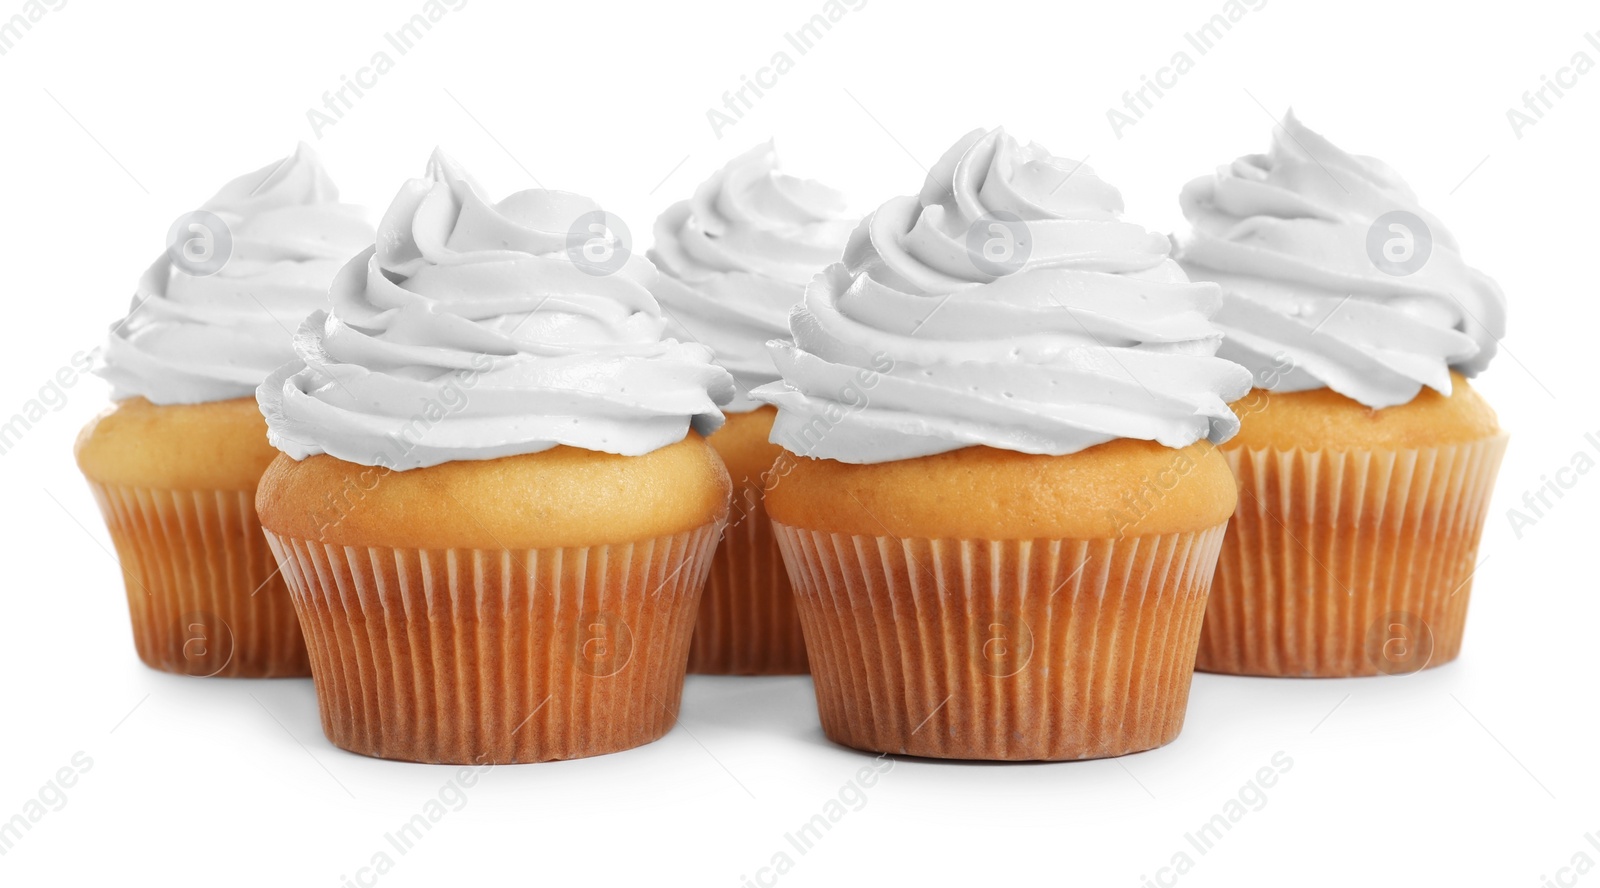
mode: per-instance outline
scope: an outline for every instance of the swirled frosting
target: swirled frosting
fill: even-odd
[[[1121,195],[1080,163],[1052,156],[1040,145],[1021,146],[1001,129],[962,137],[931,169],[920,195],[890,200],[861,223],[841,260],[812,282],[790,320],[793,342],[771,343],[783,381],[758,388],[756,395],[780,407],[771,440],[795,453],[853,463],[873,463],[924,456],[979,444],[1026,453],[1064,455],[1118,438],[1140,438],[1179,448],[1204,437],[1221,442],[1239,427],[1227,403],[1248,391],[1251,379],[1243,367],[1214,357],[1221,335],[1207,320],[1221,302],[1216,285],[1190,283],[1170,257],[1167,238],[1120,219]]]
[[[1220,354],[1251,368],[1261,386],[1287,392],[1326,387],[1375,409],[1410,402],[1424,385],[1449,395],[1451,368],[1471,377],[1487,366],[1505,329],[1505,296],[1493,280],[1464,263],[1453,235],[1422,207],[1404,180],[1379,160],[1346,153],[1300,123],[1291,110],[1275,133],[1269,153],[1244,156],[1185,186],[1179,202],[1193,230],[1181,243],[1177,258],[1193,279],[1219,282],[1224,291],[1223,309],[1213,318],[1227,335]],[[1390,263],[1390,247],[1421,267]]]
[[[435,151],[426,178],[406,182],[379,225],[377,243],[346,264],[332,284],[331,309],[308,317],[294,341],[300,359],[277,370],[261,386],[257,395],[274,445],[295,459],[323,452],[349,462],[404,470],[458,460],[483,459],[537,452],[561,445],[636,456],[681,440],[691,426],[708,435],[723,422],[717,405],[732,397],[732,380],[703,345],[662,338],[665,321],[651,290],[659,276],[645,257],[627,253],[593,201],[568,193],[530,188],[492,204],[457,164]],[[616,261],[597,265],[593,256],[614,257]]]
[[[773,144],[768,141],[735,158],[696,189],[692,198],[672,205],[656,221],[650,259],[664,274],[657,294],[675,335],[706,343],[733,376],[739,391],[725,410],[744,413],[762,405],[748,396],[749,390],[780,378],[765,342],[786,335],[789,310],[801,299],[808,281],[840,256],[858,217],[846,216],[844,195],[819,183],[779,173]]]
[[[215,271],[175,263],[166,252],[141,277],[128,316],[112,326],[99,373],[111,382],[116,400],[138,395],[158,404],[189,404],[250,396],[268,373],[293,357],[290,332],[309,312],[326,305],[328,288],[340,266],[373,238],[373,229],[363,209],[338,202],[338,191],[310,147],[302,142],[291,156],[229,182],[200,208],[219,218],[227,231],[209,233],[232,241],[223,265]],[[209,249],[222,249],[215,239]]]

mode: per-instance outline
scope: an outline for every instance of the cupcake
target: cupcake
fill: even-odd
[[[821,184],[779,173],[773,146],[767,142],[734,159],[698,188],[693,198],[673,205],[655,223],[655,245],[648,256],[663,274],[657,294],[674,335],[707,344],[734,379],[737,395],[725,408],[728,423],[709,439],[728,467],[734,482],[733,515],[715,556],[702,600],[689,659],[690,672],[721,674],[795,674],[807,672],[804,641],[786,572],[763,505],[763,493],[781,449],[769,440],[775,409],[748,396],[752,389],[779,379],[766,341],[787,335],[788,311],[802,299],[806,283],[841,254],[856,219],[845,216],[843,195]]]
[[[424,178],[406,183],[380,223],[377,242],[343,267],[332,286],[330,310],[310,316],[295,337],[299,360],[272,373],[257,394],[279,455],[264,476],[256,502],[306,635],[324,730],[335,746],[377,757],[439,763],[511,763],[590,756],[639,746],[663,735],[676,718],[698,598],[729,506],[729,476],[704,436],[715,431],[734,384],[705,346],[662,338],[665,321],[652,292],[657,272],[615,234],[626,229],[586,197],[528,189],[491,204],[460,167],[436,152]]]
[[[307,654],[288,593],[257,521],[254,501],[258,480],[275,455],[252,394],[265,376],[293,355],[290,331],[306,314],[325,303],[329,284],[340,266],[374,236],[361,208],[339,203],[337,190],[310,148],[302,143],[293,155],[229,182],[199,210],[179,218],[169,235],[169,248],[141,278],[128,315],[112,327],[98,372],[111,383],[114,405],[81,431],[75,456],[101,508],[121,563],[138,655],[151,668],[194,675],[261,677],[309,675]]]
[[[1248,372],[1213,355],[1222,337],[1207,319],[1221,304],[1216,285],[1190,283],[1169,256],[1167,238],[1120,219],[1121,195],[1084,166],[996,131],[968,133],[932,167],[920,194],[888,201],[856,229],[841,260],[811,284],[789,320],[794,341],[772,343],[782,380],[754,392],[779,408],[771,439],[793,456],[765,499],[798,600],[824,731],[836,742],[866,750],[948,758],[1063,760],[1120,755],[1169,743],[1182,727],[1205,597],[1236,492],[1226,464],[1211,446],[1238,428],[1226,403],[1249,390]]]
[[[1266,155],[1247,155],[1185,186],[1180,202],[1193,230],[1181,243],[1178,259],[1192,278],[1220,283],[1224,305],[1214,319],[1227,335],[1220,353],[1252,370],[1255,387],[1247,401],[1235,405],[1244,427],[1222,450],[1238,477],[1241,499],[1222,549],[1198,656],[1200,670],[1268,676],[1348,676],[1407,673],[1453,660],[1459,653],[1481,531],[1506,440],[1490,407],[1466,382],[1490,362],[1505,325],[1504,296],[1492,280],[1464,263],[1454,238],[1391,169],[1373,158],[1350,155],[1303,126],[1290,112]]]

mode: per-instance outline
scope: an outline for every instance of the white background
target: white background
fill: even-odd
[[[1389,160],[1458,236],[1467,259],[1504,285],[1512,318],[1502,354],[1479,383],[1513,437],[1485,536],[1463,658],[1450,666],[1403,678],[1315,682],[1196,676],[1186,729],[1172,746],[1119,760],[1043,765],[973,765],[901,760],[809,854],[799,855],[783,837],[817,813],[870,758],[825,741],[808,679],[689,679],[679,726],[657,744],[600,759],[495,769],[378,884],[742,884],[782,850],[795,859],[781,885],[994,883],[1141,886],[1182,849],[1196,859],[1186,885],[1540,885],[1581,851],[1600,862],[1595,745],[1595,534],[1600,478],[1585,477],[1519,539],[1505,513],[1600,434],[1594,387],[1597,72],[1588,74],[1518,139],[1505,112],[1582,49],[1600,20],[1586,4],[1310,3],[1270,0],[1201,57],[1183,40],[1223,3],[943,4],[872,0],[842,21],[737,124],[715,138],[705,112],[774,54],[822,2],[518,4],[474,0],[448,15],[333,127],[314,137],[305,112],[364,64],[422,3],[70,3],[44,17],[0,62],[4,341],[0,415],[8,416],[125,311],[137,276],[161,249],[168,224],[231,178],[312,140],[348,199],[380,210],[440,143],[498,195],[538,183],[595,196],[645,240],[654,216],[733,154],[773,135],[789,169],[849,189],[862,209],[919,187],[925,166],[970,127],[999,125],[1088,164],[1125,193],[1128,219],[1174,230],[1179,186],[1242,153],[1265,150],[1273,123],[1288,107],[1343,147]],[[0,819],[8,819],[80,750],[94,767],[0,862],[0,884],[342,885],[447,781],[452,769],[375,761],[335,750],[321,735],[311,681],[196,680],[150,672],[135,659],[118,573],[101,519],[69,456],[74,433],[107,402],[104,384],[89,379],[1,459]],[[1294,767],[1208,855],[1184,841],[1281,750]],[[1197,63],[1136,125],[1115,137],[1105,112],[1183,48]]]

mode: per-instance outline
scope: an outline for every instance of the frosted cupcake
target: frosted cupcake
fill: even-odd
[[[783,380],[755,392],[779,407],[772,439],[798,458],[767,495],[767,505],[796,591],[824,730],[834,741],[866,750],[968,759],[1075,759],[1118,755],[1170,743],[1182,725],[1206,595],[1235,492],[1226,464],[1211,446],[1238,428],[1226,403],[1249,390],[1248,372],[1213,355],[1222,337],[1207,319],[1221,304],[1216,285],[1191,283],[1169,257],[1167,238],[1120,219],[1121,195],[1087,168],[997,131],[968,133],[937,162],[919,195],[891,200],[862,222],[839,263],[813,282],[791,319],[792,343],[773,343]],[[1151,478],[1187,479],[1149,493]]]
[[[768,441],[776,409],[748,397],[753,388],[779,379],[766,342],[787,335],[788,312],[801,300],[807,282],[840,255],[856,219],[845,216],[843,195],[819,183],[779,173],[773,146],[767,142],[734,159],[697,189],[693,198],[673,205],[655,223],[655,245],[649,256],[663,274],[657,293],[675,335],[707,344],[733,376],[738,393],[724,409],[729,422],[709,440],[726,463],[735,483],[734,512],[716,555],[702,600],[689,662],[690,672],[726,674],[789,674],[807,672],[804,643],[787,575],[763,505],[763,493],[782,449]]]
[[[613,234],[621,228],[587,197],[530,189],[491,204],[458,166],[436,153],[425,178],[406,183],[380,223],[377,244],[350,261],[333,283],[331,311],[309,317],[295,340],[300,361],[274,372],[257,393],[275,445],[283,451],[265,474],[257,500],[268,540],[281,564],[306,634],[325,733],[339,747],[372,756],[428,762],[524,762],[592,755],[634,747],[661,736],[675,722],[698,597],[728,509],[728,474],[705,438],[723,421],[716,405],[732,397],[733,382],[704,346],[663,339],[664,319],[651,292],[657,272]]]
[[[121,563],[138,654],[152,668],[195,675],[263,677],[309,675],[306,651],[288,594],[258,524],[253,502],[258,480],[274,455],[252,393],[266,375],[293,355],[290,330],[311,311],[325,304],[328,286],[340,265],[372,239],[373,229],[361,209],[338,202],[338,192],[310,148],[302,143],[293,155],[231,181],[200,208],[174,224],[170,249],[141,277],[129,314],[112,327],[99,372],[112,383],[115,405],[82,430],[74,452],[102,510]]]
[[[1221,283],[1225,300],[1215,319],[1227,336],[1220,353],[1251,369],[1256,389],[1237,408],[1244,430],[1223,449],[1239,478],[1241,500],[1223,547],[1197,661],[1203,671],[1279,676],[1342,676],[1406,673],[1447,662],[1459,654],[1482,524],[1506,442],[1492,410],[1466,381],[1489,363],[1506,322],[1504,296],[1492,280],[1464,263],[1454,239],[1393,171],[1373,158],[1350,155],[1303,126],[1290,112],[1266,155],[1247,155],[1184,187],[1180,203],[1194,230],[1182,243],[1179,259],[1192,278]]]

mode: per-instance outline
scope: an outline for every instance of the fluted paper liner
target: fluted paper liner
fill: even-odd
[[[1222,548],[1196,664],[1204,671],[1271,676],[1358,676],[1408,673],[1454,660],[1460,650],[1479,542],[1493,486],[1508,438],[1502,435],[1469,443],[1422,449],[1321,451],[1223,448],[1240,484],[1240,501]]]
[[[252,491],[168,490],[105,484],[90,479],[89,484],[104,516],[122,567],[136,649],[142,661],[155,669],[198,676],[251,677],[307,676],[311,667],[289,594],[260,528]]]
[[[857,749],[943,758],[1006,760],[1061,760],[1115,756],[1164,745],[1177,737],[1183,722],[1206,597],[1225,525],[1197,532],[1113,539],[993,541],[856,536],[807,530],[774,524],[791,577],[808,647],[822,727],[831,740]]]
[[[284,570],[308,643],[324,732],[340,748],[381,758],[440,763],[513,763],[592,756],[636,747],[661,737],[676,721],[695,609],[721,525],[715,523],[682,533],[617,545],[521,550],[367,548],[328,544],[265,533]]]
[[[808,670],[804,640],[788,575],[769,519],[757,492],[742,520],[728,528],[714,558],[701,602],[689,656],[689,673],[762,675],[805,674]]]

